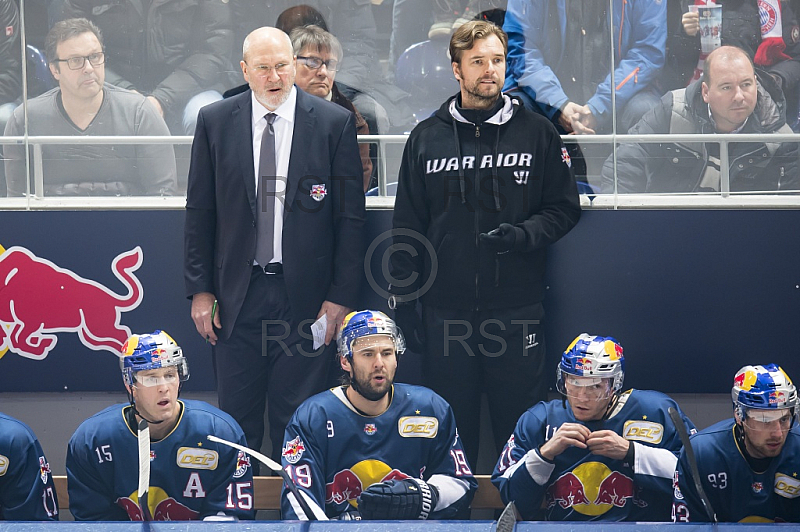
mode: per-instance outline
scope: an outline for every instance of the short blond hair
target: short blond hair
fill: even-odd
[[[497,36],[503,45],[504,51],[504,55],[507,55],[508,49],[508,35],[499,27],[491,22],[480,20],[474,20],[461,25],[453,34],[450,40],[449,51],[452,62],[460,64],[461,57],[464,51],[472,49],[476,40],[488,38],[492,35]]]

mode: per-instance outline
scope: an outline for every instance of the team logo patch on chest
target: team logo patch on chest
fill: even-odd
[[[652,444],[657,444],[661,442],[663,437],[663,427],[661,424],[642,420],[630,420],[625,422],[623,432],[623,437],[628,440],[633,441],[640,441]]]
[[[324,199],[327,194],[326,188],[325,184],[317,184],[311,186],[310,196],[316,201],[320,202]]]
[[[800,494],[800,479],[779,473],[775,473],[774,492],[782,497],[792,499],[797,498]]]
[[[365,424],[364,428],[364,432],[368,435],[374,435],[377,431],[376,425],[371,423],[367,424]]]
[[[438,418],[427,416],[407,416],[398,419],[398,431],[401,436],[407,438],[435,438],[438,433]]]
[[[187,447],[180,447],[176,457],[176,464],[181,468],[208,470],[214,470],[218,467],[219,457],[216,451],[206,449]]]

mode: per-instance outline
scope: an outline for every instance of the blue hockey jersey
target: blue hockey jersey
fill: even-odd
[[[153,520],[197,520],[221,512],[243,519],[254,519],[252,473],[248,455],[229,447],[206,440],[209,434],[244,445],[245,438],[241,428],[229,415],[201,401],[183,400],[178,424],[164,439],[151,442],[151,472],[148,504]],[[142,521],[142,513],[138,503],[138,438],[125,420],[130,405],[113,405],[84,421],[70,439],[66,460],[70,509],[76,520]]]
[[[492,481],[498,488],[504,502],[514,501],[524,520],[538,520],[669,521],[673,475],[681,442],[668,414],[668,407],[680,408],[674,401],[662,393],[653,391],[630,390],[622,394],[607,420],[588,422],[576,421],[568,402],[559,400],[538,403],[523,414],[502,453],[492,476]],[[551,463],[540,456],[536,450],[551,438],[563,423],[583,424],[592,431],[612,430],[635,445],[635,463],[627,465],[621,461],[593,454],[587,449],[570,447]],[[694,425],[681,413],[684,421],[693,433]]]
[[[800,522],[800,429],[795,425],[790,431],[780,455],[772,459],[765,471],[754,471],[747,462],[734,435],[734,420],[731,418],[708,427],[691,438],[691,442],[697,462],[702,484],[719,522]],[[684,451],[681,452],[676,472],[673,507],[673,520],[677,522],[706,522],[711,521],[697,493]]]
[[[362,415],[349,402],[342,387],[337,387],[309,398],[297,409],[286,429],[281,461],[299,488],[311,496],[330,518],[336,519],[357,508],[357,497],[372,484],[391,479],[420,478],[439,489],[439,502],[430,515],[430,519],[449,519],[470,503],[477,486],[464,453],[451,408],[445,400],[427,388],[403,384],[394,384],[390,406],[384,413],[373,417]],[[283,519],[296,519],[305,515],[284,486],[281,497]]]
[[[57,497],[49,464],[39,443],[32,430],[25,424],[0,412],[0,520],[19,521],[35,521],[58,520],[58,508]]]

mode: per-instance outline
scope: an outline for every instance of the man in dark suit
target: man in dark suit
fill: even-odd
[[[258,450],[263,440],[265,400],[268,394],[270,435],[273,455],[279,460],[285,425],[298,405],[309,396],[325,389],[330,362],[312,348],[310,323],[324,316],[327,320],[324,343],[329,344],[344,316],[356,306],[364,259],[363,230],[365,211],[354,116],[343,108],[298,90],[294,85],[296,61],[288,35],[274,28],[259,28],[245,38],[241,68],[251,90],[205,107],[199,113],[192,149],[188,183],[185,234],[185,278],[188,297],[192,298],[191,314],[199,333],[211,343],[220,408],[231,414],[243,428],[249,445]]]

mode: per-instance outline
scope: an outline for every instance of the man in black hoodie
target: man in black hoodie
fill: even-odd
[[[720,144],[713,142],[638,143],[623,144],[618,147],[616,165],[617,193],[654,192],[666,193],[695,192],[797,190],[798,186],[798,149],[796,143],[775,142],[766,137],[760,142],[732,142],[728,149],[729,182],[725,182],[721,175]],[[705,62],[702,79],[693,82],[685,89],[674,90],[662,97],[661,104],[650,111],[629,131],[630,135],[716,133],[767,134],[791,134],[792,130],[786,123],[784,96],[771,76],[755,71],[751,58],[742,50],[732,46],[723,46],[710,53]],[[604,191],[612,192],[614,188],[614,163],[613,154],[605,162],[603,171]]]
[[[519,100],[501,94],[506,68],[507,36],[499,27],[485,21],[472,21],[460,27],[451,37],[450,52],[454,74],[460,85],[460,93],[444,103],[434,116],[420,123],[411,133],[403,155],[394,214],[395,246],[391,259],[391,306],[412,350],[422,354],[424,382],[451,403],[470,463],[477,463],[481,393],[487,392],[495,442],[494,457],[500,450],[522,412],[546,396],[548,379],[542,378],[546,353],[542,323],[543,281],[547,246],[565,235],[580,218],[580,205],[569,156],[554,126],[547,119],[523,107]],[[423,319],[417,314],[416,301],[422,303]]]

